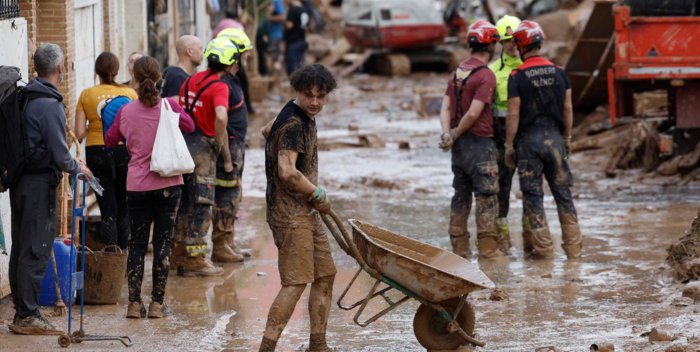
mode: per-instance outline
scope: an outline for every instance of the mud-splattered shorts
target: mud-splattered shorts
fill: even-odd
[[[313,230],[301,228],[290,228],[271,226],[276,245],[279,251],[278,265],[282,286],[288,286],[312,283],[317,279],[333,275],[337,272],[332,258],[329,241],[322,222],[318,221]]]

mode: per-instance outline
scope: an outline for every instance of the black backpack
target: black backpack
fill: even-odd
[[[29,146],[28,136],[24,119],[24,111],[30,99],[51,96],[37,95],[28,95],[23,87],[19,87],[16,83],[20,80],[19,69],[16,69],[16,77],[11,67],[0,67],[0,72],[10,75],[5,77],[15,81],[7,81],[0,83],[0,130],[0,192],[4,192],[17,184],[23,174],[34,169],[48,167],[52,156],[50,151],[43,151],[36,153]]]

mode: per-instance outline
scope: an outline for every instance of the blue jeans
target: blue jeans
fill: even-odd
[[[286,44],[285,55],[285,65],[288,75],[290,75],[299,67],[303,65],[305,52],[308,47],[308,44],[305,40],[299,41]]]

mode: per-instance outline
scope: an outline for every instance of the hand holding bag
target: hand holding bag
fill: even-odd
[[[150,170],[157,173],[162,177],[170,177],[193,172],[195,165],[179,126],[180,114],[173,111],[167,99],[161,99],[161,106],[160,119],[155,138],[151,159]]]

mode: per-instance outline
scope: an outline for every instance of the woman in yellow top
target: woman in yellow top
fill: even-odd
[[[104,189],[103,195],[97,197],[101,215],[101,235],[97,240],[107,245],[116,245],[126,250],[130,232],[130,224],[126,199],[126,182],[128,166],[130,159],[126,146],[120,143],[117,147],[113,148],[112,153],[105,147],[101,115],[101,111],[107,100],[119,96],[126,96],[134,100],[138,98],[135,91],[127,86],[116,83],[115,80],[119,70],[119,60],[115,55],[109,52],[103,52],[97,58],[95,64],[95,72],[100,80],[100,84],[84,90],[81,94],[76,109],[75,134],[78,139],[84,139],[87,135],[85,152],[87,164]]]

